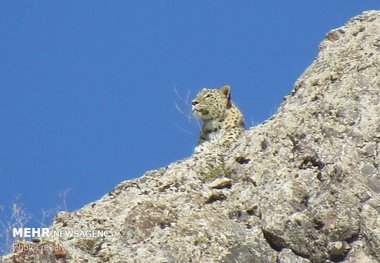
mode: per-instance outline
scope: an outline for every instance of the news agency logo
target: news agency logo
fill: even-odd
[[[101,230],[74,230],[70,229],[60,230],[51,230],[48,228],[13,228],[13,238],[43,238],[56,237],[77,238],[100,237],[112,237],[117,233],[113,231]]]
[[[13,237],[16,238],[32,238],[49,237],[49,228],[13,228]]]

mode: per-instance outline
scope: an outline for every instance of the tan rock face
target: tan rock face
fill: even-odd
[[[380,262],[380,174],[379,170],[380,152],[380,12],[370,11],[352,19],[343,26],[328,33],[320,45],[320,53],[313,63],[296,82],[291,94],[287,96],[275,115],[266,122],[248,130],[238,144],[228,152],[215,151],[195,155],[158,170],[148,172],[139,179],[122,182],[111,192],[99,200],[71,213],[59,214],[50,229],[58,230],[77,229],[115,231],[114,235],[101,237],[49,239],[41,242],[59,243],[64,251],[33,255],[41,262],[169,262],[337,262]],[[17,262],[33,262],[22,260],[23,254],[8,255],[7,260],[13,259]]]

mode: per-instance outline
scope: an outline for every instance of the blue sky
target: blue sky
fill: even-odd
[[[350,18],[365,10],[380,9],[379,0],[291,1],[159,1],[0,1],[0,176],[1,180],[0,205],[8,207],[17,199],[31,213],[38,217],[41,209],[49,209],[63,204],[60,192],[71,189],[67,196],[67,207],[71,211],[100,198],[121,181],[141,176],[145,171],[161,167],[191,154],[197,140],[198,124],[194,120],[190,121],[176,109],[176,103],[184,112],[189,111],[184,99],[190,91],[190,99],[203,87],[217,87],[229,83],[232,88],[232,97],[243,113],[248,127],[260,123],[273,114],[284,96],[290,92],[295,81],[316,56],[319,43],[328,31],[343,24]],[[179,98],[175,90],[184,98]],[[0,219],[8,215],[3,213]]]

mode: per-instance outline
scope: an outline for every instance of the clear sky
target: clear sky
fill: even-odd
[[[16,199],[35,217],[39,217],[41,209],[49,209],[63,204],[61,192],[70,189],[66,198],[67,208],[71,211],[98,199],[124,180],[141,176],[145,171],[158,168],[190,155],[197,141],[198,123],[185,117],[190,108],[185,99],[190,92],[190,99],[203,87],[216,87],[226,84],[231,85],[233,99],[244,114],[247,128],[258,124],[273,114],[284,96],[290,92],[295,81],[316,56],[320,42],[328,31],[342,25],[350,18],[368,9],[380,9],[380,2],[376,0],[275,1],[271,0],[241,1],[162,1],[99,1],[95,0],[69,1],[46,0],[38,1],[8,1],[0,2],[0,176],[1,180],[0,203],[4,208],[0,220],[6,218],[8,209]],[[180,113],[175,104],[185,113]]]

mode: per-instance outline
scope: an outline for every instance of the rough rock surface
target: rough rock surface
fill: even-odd
[[[48,244],[59,244],[60,249],[41,252],[18,252],[6,257],[4,262],[33,262],[33,257],[39,262],[204,262],[239,263],[257,262],[299,263],[316,262],[380,262],[380,71],[380,11],[369,11],[350,20],[343,26],[328,33],[320,45],[319,56],[297,81],[290,95],[286,97],[275,115],[265,122],[248,130],[236,147],[225,152],[208,153],[219,158],[217,164],[204,163],[205,156],[199,154],[173,163],[167,167],[148,172],[138,179],[122,182],[111,192],[100,199],[72,213],[62,212],[57,215],[51,229],[111,230],[116,232],[114,236],[82,238],[55,238],[43,239],[34,245],[41,247]]]

